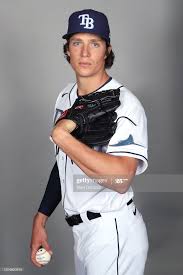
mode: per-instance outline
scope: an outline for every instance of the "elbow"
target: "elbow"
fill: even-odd
[[[116,183],[116,190],[119,194],[123,194],[127,192],[131,185],[134,177],[135,175],[134,171],[130,173],[129,172],[128,176],[118,179],[118,181]]]
[[[128,190],[130,186],[130,183],[129,185],[125,184],[125,186],[121,185],[122,186],[118,187],[116,191],[120,194],[125,194]]]
[[[60,130],[58,127],[56,127],[52,130],[51,137],[52,139],[55,144],[58,144],[60,140],[61,135]]]
[[[116,175],[119,175],[119,177],[117,176],[115,178],[113,184],[114,182],[114,186],[113,189],[120,194],[123,194],[127,192],[129,188],[136,173],[136,171],[138,164],[138,160],[134,158],[128,157],[120,157],[119,168],[116,174]]]

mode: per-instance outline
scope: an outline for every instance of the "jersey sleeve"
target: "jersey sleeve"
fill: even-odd
[[[118,156],[127,156],[135,158],[139,160],[138,166],[136,171],[136,175],[143,173],[146,169],[148,165],[148,144],[147,125],[147,121],[146,117],[145,112],[142,105],[138,103],[131,108],[130,106],[121,112],[118,112],[117,127],[116,131],[109,143],[106,153]]]

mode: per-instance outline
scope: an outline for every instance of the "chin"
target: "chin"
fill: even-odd
[[[100,68],[99,70],[95,70],[83,69],[78,69],[80,70],[75,70],[75,72],[78,76],[83,77],[91,77],[95,75],[100,74],[101,70],[100,72]]]
[[[85,72],[77,72],[77,74],[76,72],[77,76],[82,77],[91,77],[95,75],[95,73],[91,73],[87,72],[89,73]]]
[[[93,66],[82,66],[74,64],[71,63],[72,68],[77,75],[85,76],[88,75],[92,74],[94,68],[91,67]]]
[[[75,70],[76,74],[81,77],[89,77],[95,74],[95,73],[88,70]]]

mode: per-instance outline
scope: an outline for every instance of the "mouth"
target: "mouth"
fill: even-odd
[[[87,67],[91,66],[91,63],[87,62],[79,62],[79,65],[82,67]]]

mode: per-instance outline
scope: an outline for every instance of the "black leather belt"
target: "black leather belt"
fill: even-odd
[[[73,215],[69,217],[65,217],[66,220],[69,225],[72,226],[77,225],[83,222],[82,218],[81,218],[80,214],[76,214],[78,215]],[[95,219],[101,217],[101,214],[100,213],[96,213],[88,211],[87,212],[87,216],[89,220]],[[130,205],[133,201],[133,199],[132,199],[126,203],[128,204],[126,205]]]

